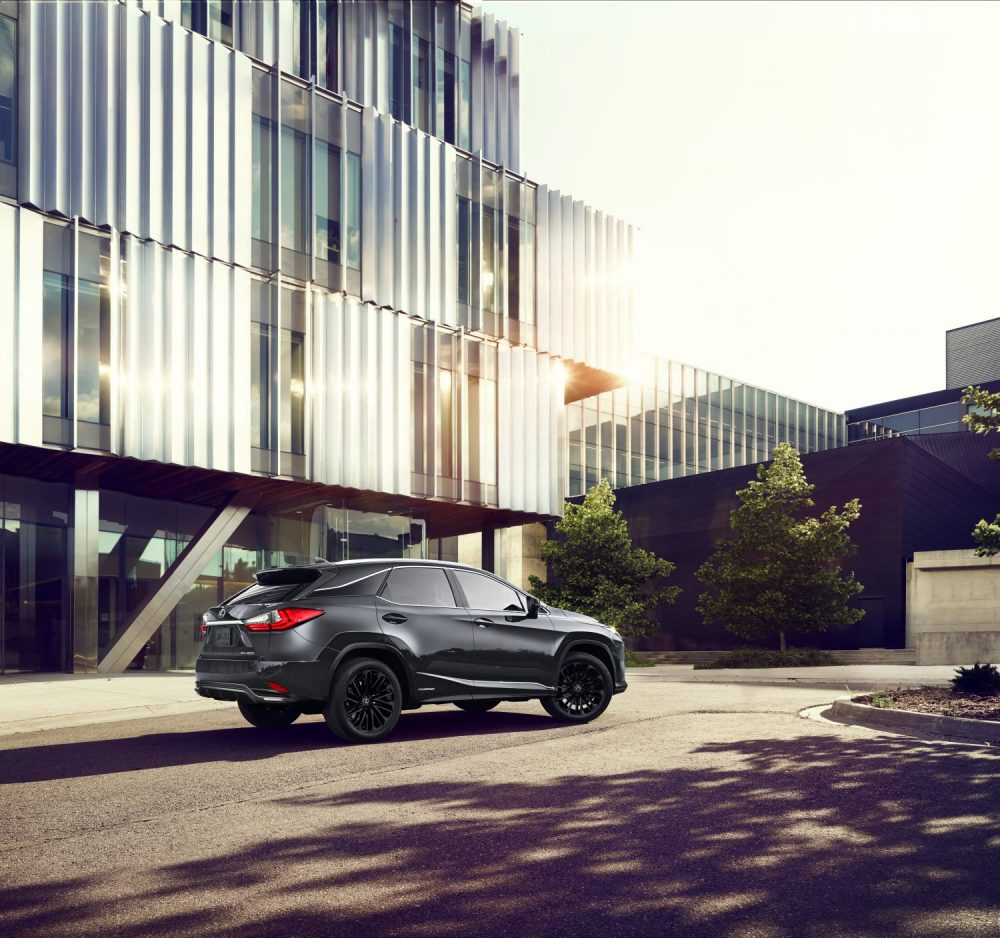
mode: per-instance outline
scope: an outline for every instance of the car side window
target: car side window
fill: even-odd
[[[466,596],[469,608],[500,611],[523,612],[524,607],[519,593],[511,587],[491,577],[469,571],[455,570],[453,572]]]
[[[457,604],[446,575],[443,569],[430,567],[397,567],[392,570],[382,594],[383,598],[398,604],[455,608]]]

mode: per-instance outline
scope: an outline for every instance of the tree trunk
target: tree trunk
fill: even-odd
[[[779,631],[780,645],[780,649],[781,653],[786,651],[786,644],[785,635],[784,631]]]

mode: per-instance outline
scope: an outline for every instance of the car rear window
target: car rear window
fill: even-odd
[[[305,584],[314,582],[322,575],[321,571],[310,568],[263,571],[256,576],[256,582],[225,601],[224,606],[237,601],[241,604],[267,604],[281,602],[300,590]]]

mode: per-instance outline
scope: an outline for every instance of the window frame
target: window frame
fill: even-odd
[[[429,564],[408,564],[393,566],[388,572],[384,582],[376,595],[379,600],[403,607],[412,607],[432,609],[463,609],[462,604],[458,602],[458,597],[455,590],[455,585],[446,568]],[[398,570],[434,570],[442,573],[454,600],[454,606],[446,606],[416,603],[401,603],[386,596],[385,592],[391,582],[392,576]]]
[[[502,613],[509,616],[518,615],[527,615],[528,605],[526,601],[528,595],[503,579],[486,571],[467,569],[451,569],[451,573],[455,588],[459,590],[464,601],[463,604],[466,609],[490,611],[498,614]],[[463,574],[471,576],[479,576],[493,581],[514,592],[522,606],[519,611],[507,609],[495,609],[491,607],[472,605],[468,601],[469,597],[462,585],[459,574]]]

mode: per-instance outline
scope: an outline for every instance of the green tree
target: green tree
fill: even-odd
[[[970,410],[963,419],[973,432],[984,434],[993,430],[1000,430],[1000,393],[991,393],[979,387],[970,387],[965,389],[961,402],[966,405],[970,405]],[[978,557],[990,557],[1000,553],[1000,513],[991,523],[982,518],[973,529],[972,535],[977,545],[975,552]],[[990,459],[1000,462],[1000,448],[995,448],[989,454]]]
[[[652,581],[669,576],[675,568],[673,564],[633,545],[622,512],[614,510],[615,496],[607,481],[603,480],[586,494],[581,504],[567,504],[565,515],[556,525],[557,539],[547,541],[541,548],[540,557],[549,564],[554,579],[548,583],[535,576],[529,578],[535,595],[544,602],[591,616],[627,636],[641,636],[656,630],[658,623],[650,614],[657,604],[673,602],[680,591],[680,587],[666,586],[654,587]]]
[[[698,608],[707,623],[722,623],[728,631],[753,642],[778,635],[781,651],[786,649],[786,631],[816,632],[857,622],[864,612],[848,607],[847,602],[864,589],[851,574],[843,575],[840,561],[856,549],[848,534],[849,525],[860,516],[861,504],[856,498],[848,502],[840,512],[833,506],[817,517],[806,513],[815,505],[811,495],[815,487],[807,481],[798,452],[785,442],[774,448],[772,462],[758,466],[757,479],[736,494],[742,503],[730,513],[732,537],[717,541],[715,551],[695,574],[709,589],[700,595]]]

